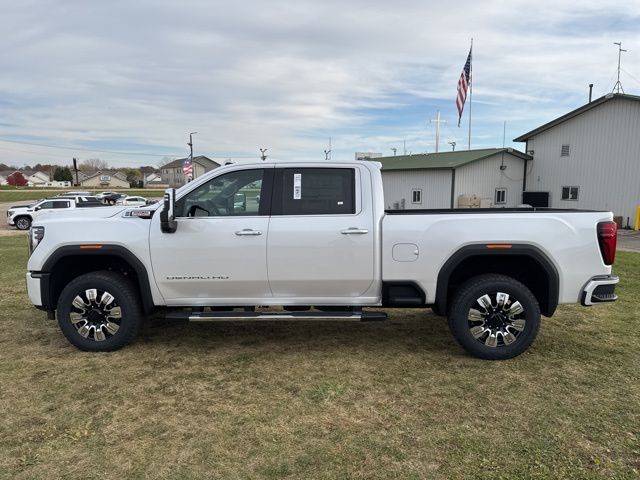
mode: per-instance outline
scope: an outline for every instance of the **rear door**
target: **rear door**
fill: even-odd
[[[374,278],[375,229],[370,190],[366,188],[369,198],[363,199],[363,185],[370,185],[369,172],[363,168],[333,166],[320,168],[302,167],[285,167],[277,168],[267,249],[267,260],[270,286],[274,296],[282,298],[294,297],[299,301],[306,299],[343,299],[363,296],[372,285]]]

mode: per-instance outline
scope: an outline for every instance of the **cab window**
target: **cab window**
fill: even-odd
[[[355,171],[351,168],[287,168],[282,171],[280,184],[279,205],[274,207],[274,214],[293,215],[324,215],[355,214]]]
[[[267,205],[261,200],[269,198],[264,195],[266,183],[264,169],[251,169],[231,172],[217,177],[191,191],[177,202],[176,209],[178,216],[187,217],[212,217],[268,215]]]

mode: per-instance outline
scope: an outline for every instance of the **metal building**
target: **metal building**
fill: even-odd
[[[629,217],[632,226],[636,208],[640,203],[640,96],[621,94],[608,94],[516,138],[515,142],[526,142],[525,151],[534,157],[527,171],[524,201],[535,198],[551,207],[609,210],[622,217],[625,226]]]
[[[413,155],[392,156],[371,159],[382,163],[382,176],[384,189],[385,205],[386,209],[408,209],[453,208],[468,206],[470,199],[476,199],[474,206],[493,207],[514,207],[522,203],[521,199],[525,168],[531,157],[522,152],[509,148],[472,150]]]

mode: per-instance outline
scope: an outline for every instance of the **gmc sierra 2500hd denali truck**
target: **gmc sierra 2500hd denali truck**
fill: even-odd
[[[431,308],[437,314],[447,316],[452,335],[470,354],[487,359],[508,359],[525,351],[536,338],[542,315],[552,316],[558,304],[579,303],[585,306],[617,300],[614,290],[619,278],[612,275],[617,231],[610,212],[558,210],[510,209],[385,211],[380,164],[364,161],[352,163],[287,163],[233,164],[219,168],[176,190],[166,190],[164,204],[140,208],[109,207],[77,210],[38,218],[31,229],[27,279],[28,294],[33,304],[56,318],[65,337],[80,350],[109,351],[122,347],[135,337],[145,317],[162,310],[169,317],[194,321],[300,319],[384,320],[383,311],[365,311],[363,307]]]

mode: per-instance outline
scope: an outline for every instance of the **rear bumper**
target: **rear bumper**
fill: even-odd
[[[616,301],[618,297],[615,293],[615,287],[619,282],[619,277],[611,275],[601,276],[593,277],[584,287],[581,298],[581,304],[584,306],[590,306],[596,304]]]

